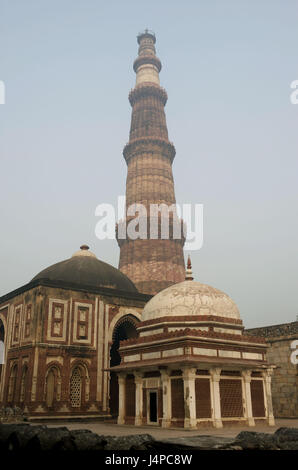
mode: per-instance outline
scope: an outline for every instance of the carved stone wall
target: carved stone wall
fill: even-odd
[[[298,321],[289,323],[245,330],[245,334],[252,335],[263,336],[266,340],[269,346],[267,353],[268,362],[276,365],[272,379],[272,395],[274,414],[276,418],[281,417],[285,417],[298,418],[298,365],[291,362],[291,355],[293,352],[292,345],[293,341],[298,340]]]
[[[38,285],[31,288],[24,287],[23,292],[5,296],[4,302],[0,302],[0,320],[4,326],[5,360],[1,373],[0,388],[0,406],[19,407],[30,416],[47,416],[109,414],[109,377],[105,371],[110,365],[110,350],[113,340],[113,333],[115,326],[124,317],[131,316],[139,320],[145,302],[139,294],[134,299],[118,296],[111,291],[102,295],[86,291]]]

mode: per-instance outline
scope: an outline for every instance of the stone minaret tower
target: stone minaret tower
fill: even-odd
[[[136,85],[129,95],[129,100],[132,107],[131,125],[129,142],[125,147],[123,153],[128,169],[126,185],[126,207],[136,204],[143,204],[146,208],[148,216],[150,204],[165,204],[169,206],[175,203],[174,185],[172,171],[172,164],[175,154],[175,148],[169,140],[164,109],[167,99],[166,91],[160,86],[159,75],[161,68],[161,62],[155,54],[155,35],[147,30],[137,37],[139,47],[138,56],[133,65],[136,76]],[[119,224],[116,230],[118,243],[120,247],[120,254],[119,269],[133,281],[140,292],[154,294],[175,283],[185,281],[185,269],[183,252],[184,238],[173,237],[173,216],[170,220],[169,239],[161,239],[161,216],[158,216],[159,231],[157,239],[150,238],[149,218],[148,222],[148,239],[119,239]],[[124,226],[130,221],[128,217]]]

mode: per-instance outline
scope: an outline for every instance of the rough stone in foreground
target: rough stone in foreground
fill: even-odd
[[[23,424],[0,424],[0,450],[7,450],[8,440],[11,434],[16,431],[22,427],[27,427],[28,430],[29,428],[29,424],[21,423]]]
[[[41,432],[48,428],[45,426],[28,426],[16,425],[15,428],[11,427],[11,431],[6,441],[6,449],[12,451],[17,451],[26,449],[31,440]]]
[[[236,437],[233,445],[239,446],[242,450],[277,450],[278,448],[276,444],[275,439],[273,434],[255,432],[245,431],[241,431]]]
[[[135,448],[135,450],[141,450],[164,451],[170,451],[203,450],[215,450],[225,448],[234,442],[234,439],[231,438],[219,437],[208,435],[198,435],[200,436],[195,436],[175,438],[169,438],[165,439],[157,440],[144,444],[145,449],[141,448]]]
[[[28,443],[25,449],[32,452],[41,451],[72,451],[76,450],[75,444],[70,432],[67,427],[49,428],[45,427],[44,429],[40,429]]]
[[[234,444],[240,447],[245,450],[298,450],[298,428],[293,428],[281,427],[273,434],[243,431],[235,438]]]
[[[107,442],[107,446],[106,444],[105,450],[147,450],[146,446],[153,443],[155,439],[151,435],[147,434],[143,434],[139,435],[117,436],[118,437],[110,436],[103,436]]]
[[[298,428],[294,428],[280,427],[274,434],[278,447],[283,450],[298,450]]]
[[[94,451],[141,450],[159,452],[167,452],[207,450],[298,450],[298,428],[279,428],[274,434],[248,431],[241,431],[235,439],[208,435],[189,436],[156,440],[149,434],[118,436],[101,436],[86,429],[69,431],[68,427],[49,428],[45,425],[33,426],[29,424],[0,424],[0,451],[28,451],[32,453],[40,451]]]
[[[70,431],[70,435],[74,442],[76,450],[81,451],[88,451],[105,450],[107,442],[105,436],[100,436],[87,429],[83,429],[81,430],[76,430]]]

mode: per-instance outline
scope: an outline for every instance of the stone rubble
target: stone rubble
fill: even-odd
[[[35,452],[40,451],[115,451],[126,450],[135,451],[142,450],[154,452],[166,452],[210,450],[298,450],[298,428],[281,427],[274,433],[266,433],[250,431],[242,431],[234,438],[205,435],[186,437],[161,439],[156,440],[149,434],[114,436],[99,435],[87,429],[70,430],[66,427],[49,428],[45,425],[31,425],[27,423],[0,423],[0,452],[8,451],[12,452],[23,451]]]

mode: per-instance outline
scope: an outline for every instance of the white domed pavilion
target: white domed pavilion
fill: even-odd
[[[137,327],[138,337],[120,343],[121,364],[111,369],[118,373],[119,389],[119,412],[118,423],[142,425],[147,424],[191,428],[209,425],[221,427],[236,421],[253,427],[259,421],[274,424],[271,399],[270,382],[272,370],[266,361],[266,345],[264,339],[243,335],[244,328],[237,306],[229,296],[220,290],[193,280],[189,259],[185,281],[173,285],[156,294],[144,307],[141,320]]]

